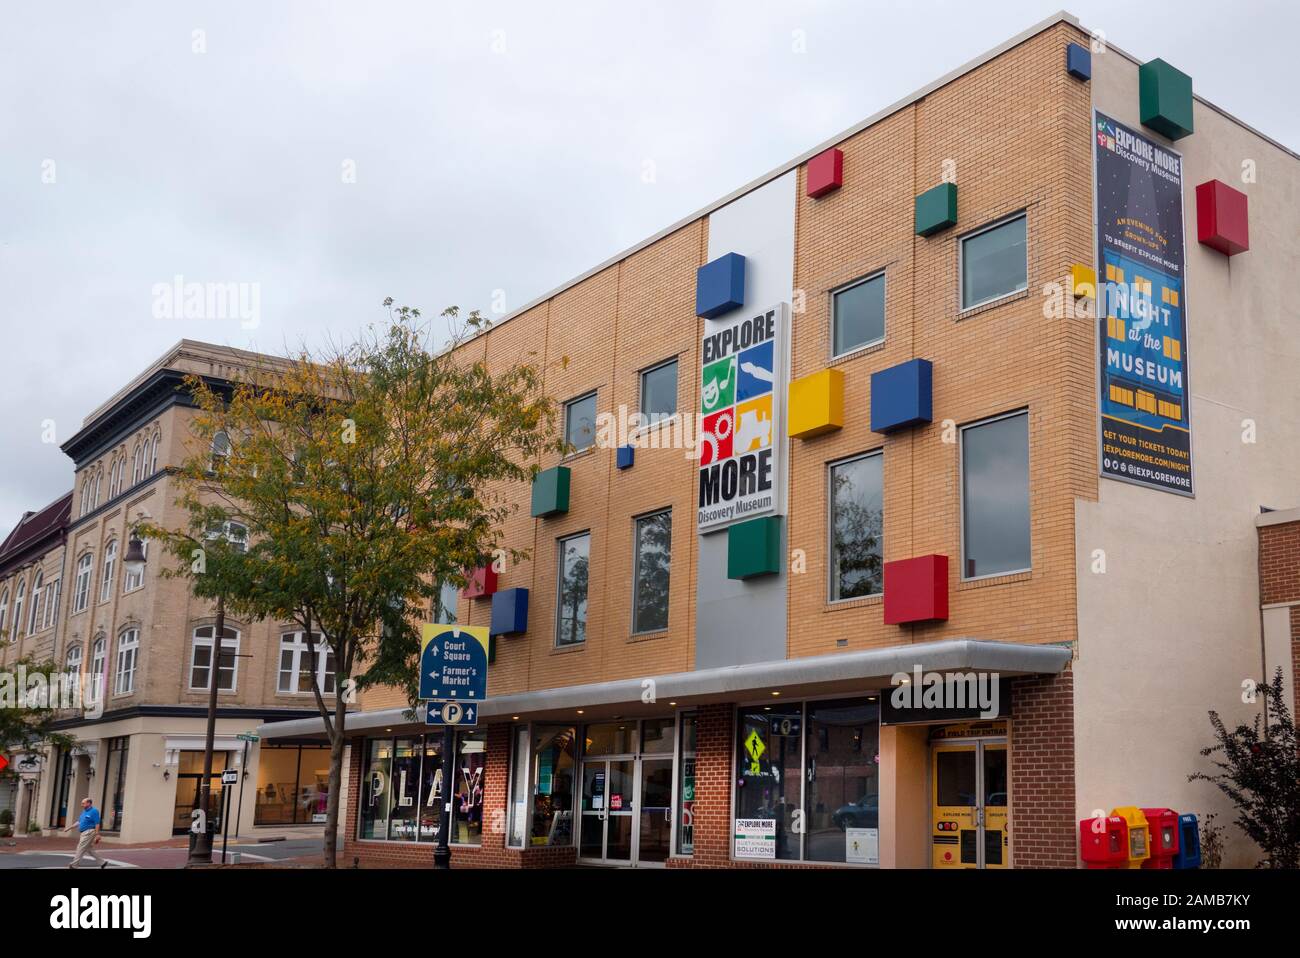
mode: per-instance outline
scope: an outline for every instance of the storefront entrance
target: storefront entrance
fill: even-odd
[[[584,755],[581,768],[581,799],[579,859],[586,863],[631,866],[661,866],[669,856],[673,820],[672,799],[674,771],[675,720],[666,719],[592,724],[584,729]]]
[[[176,792],[173,822],[173,835],[183,835],[189,832],[192,824],[192,813],[199,805],[204,753],[200,751],[182,750],[179,755],[176,779]],[[213,826],[218,832],[222,829],[221,816],[223,801],[221,774],[226,768],[228,754],[223,751],[214,751],[213,756],[211,782],[211,803],[210,814]]]
[[[932,792],[932,866],[936,868],[1006,868],[1009,860],[1007,743],[1005,737],[975,737],[989,731],[1005,733],[1005,726],[1000,723],[977,723],[970,726],[959,726],[936,729],[932,737],[931,766]]]

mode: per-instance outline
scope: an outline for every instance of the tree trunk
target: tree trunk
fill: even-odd
[[[333,733],[331,737],[331,750],[326,818],[324,834],[324,864],[326,868],[336,868],[338,824],[341,790],[343,756],[345,741],[344,734],[346,709],[341,697],[336,697],[336,704]]]

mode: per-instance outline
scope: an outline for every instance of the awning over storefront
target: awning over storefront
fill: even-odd
[[[606,717],[663,714],[665,707],[682,708],[718,702],[742,702],[777,693],[784,697],[829,695],[889,687],[891,677],[900,672],[911,674],[918,667],[925,672],[987,672],[1006,677],[1060,673],[1071,659],[1073,650],[1067,645],[1038,645],[965,639],[943,641],[625,679],[491,697],[479,705],[479,725],[516,718],[572,720],[580,708],[588,721]],[[424,726],[424,708],[418,707],[413,721],[406,708],[356,712],[347,716],[348,735]],[[264,738],[308,738],[324,736],[320,718],[266,723],[257,729]]]

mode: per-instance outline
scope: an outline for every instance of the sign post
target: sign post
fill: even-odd
[[[224,866],[227,860],[227,848],[229,833],[228,817],[231,798],[231,786],[235,785],[240,779],[240,770],[225,769],[222,773],[224,808],[221,818],[222,836],[222,846],[221,861]]]
[[[479,705],[486,697],[490,637],[488,628],[455,625],[425,624],[422,633],[418,698],[426,702],[426,725],[442,727],[442,814],[434,856],[434,868],[450,869],[449,837],[451,828],[455,774],[455,730],[458,725],[476,725]]]

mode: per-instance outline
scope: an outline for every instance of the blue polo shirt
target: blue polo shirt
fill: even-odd
[[[99,812],[97,808],[92,807],[83,811],[79,817],[78,824],[79,832],[84,832],[95,829],[99,824],[101,820]]]

